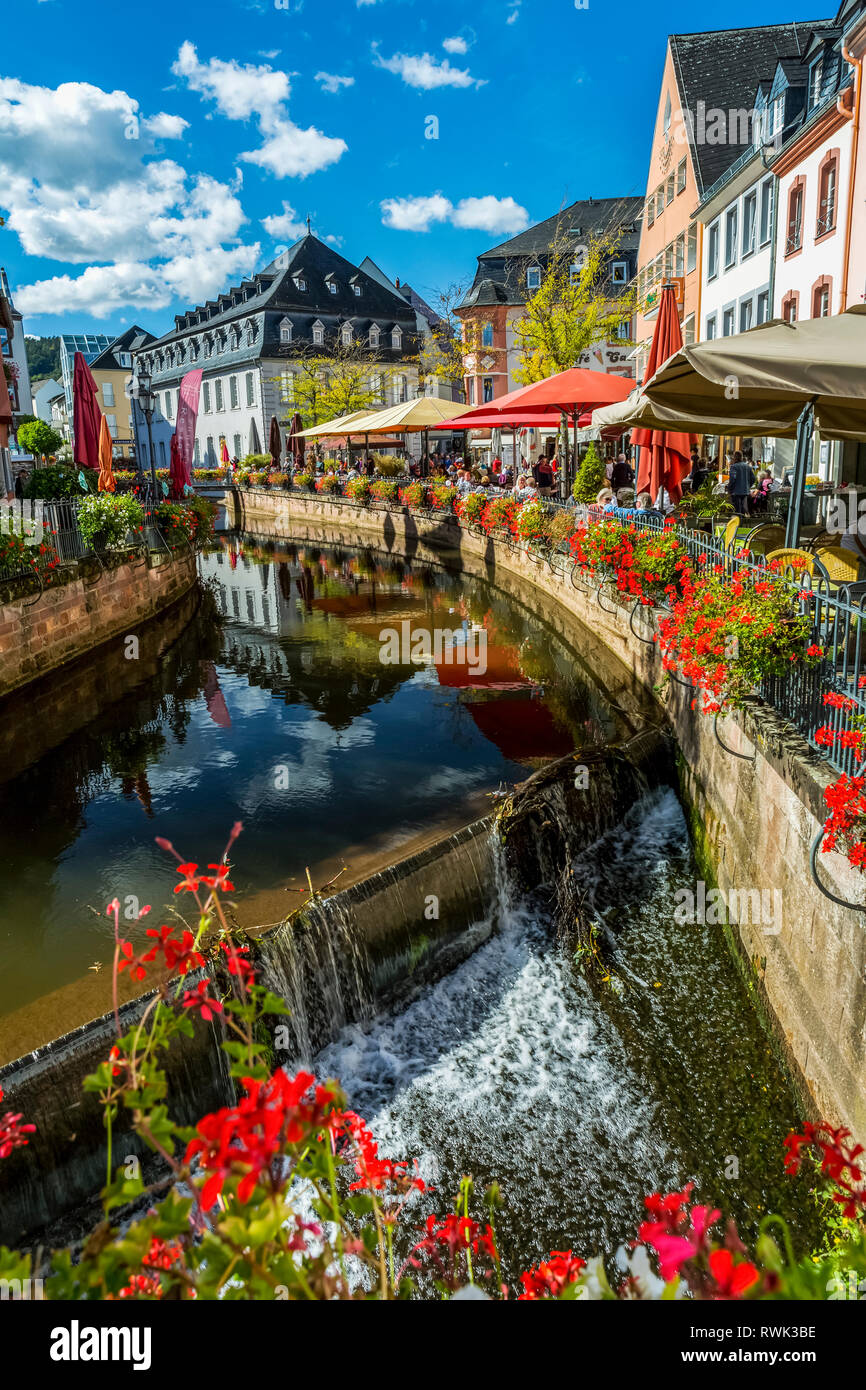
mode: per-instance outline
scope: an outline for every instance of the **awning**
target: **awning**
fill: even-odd
[[[396,432],[413,432],[434,428],[443,424],[447,427],[448,422],[465,411],[465,406],[461,403],[425,396],[374,412],[363,412],[352,424],[351,434],[390,434]]]

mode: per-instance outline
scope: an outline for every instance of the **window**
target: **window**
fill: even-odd
[[[830,313],[831,282],[829,277],[822,277],[813,288],[812,297],[812,318],[828,317]]]
[[[757,297],[757,302],[756,323],[759,325],[768,321],[769,315],[769,292],[765,290],[759,293]]]
[[[353,286],[353,292],[356,297],[360,297],[362,292],[361,284],[355,283]]]
[[[475,383],[474,378],[470,377],[467,380],[467,404],[471,405],[475,405]]]
[[[696,269],[697,263],[697,226],[693,225],[689,228],[687,240],[686,272],[691,273]]]
[[[818,213],[816,228],[816,238],[824,236],[835,230],[836,222],[837,157],[834,152],[822,162],[819,173]]]
[[[230,409],[237,409],[239,405],[238,378],[234,375],[229,378],[229,387]]]
[[[664,184],[659,186],[656,192],[656,218],[660,217],[663,213],[664,209]]]
[[[293,282],[297,290],[301,292],[305,292],[307,288],[306,280],[302,277],[294,277]]]
[[[242,454],[241,437],[238,433],[233,436],[233,457],[240,459]]]
[[[772,224],[774,197],[774,181],[771,177],[761,185],[760,216],[760,226],[759,230],[761,247],[770,241],[772,233]]]
[[[798,315],[798,301],[799,297],[798,293],[794,291],[790,291],[782,300],[782,316],[784,320],[789,323],[793,323],[797,321]]]
[[[239,326],[233,325],[230,331],[229,339],[232,350],[236,350],[240,346],[241,338],[241,332]]]
[[[683,335],[684,345],[690,345],[695,343],[695,317],[693,314],[688,316],[685,321],[683,327]]]
[[[672,173],[667,179],[666,188],[666,204],[673,202],[675,194],[675,177]]]
[[[341,332],[341,339],[343,346],[351,346],[353,338],[353,328],[351,322],[345,322],[342,327]]]
[[[193,459],[194,465],[201,465],[201,459],[200,442],[197,436],[194,441],[194,446]]]
[[[319,322],[315,322],[312,327],[312,336],[314,345],[323,345],[324,341],[324,326]]]
[[[716,338],[717,326],[717,320],[715,315],[709,315],[706,321],[706,340],[712,340]]]
[[[281,375],[281,391],[284,403],[293,403],[295,391],[295,373],[290,369],[285,369]]]
[[[655,217],[655,199],[654,195],[646,199],[646,221],[647,227],[651,227],[654,223]]]
[[[408,394],[407,389],[407,378],[403,375],[398,375],[393,378],[393,392],[394,404],[403,404],[407,399]]]
[[[189,346],[190,361],[196,361],[199,356],[200,348],[199,343],[195,340],[191,340]]]
[[[727,337],[733,335],[735,330],[735,311],[733,307],[729,307],[724,310],[723,317],[723,336]]]
[[[805,180],[799,176],[789,191],[788,210],[788,218],[786,244],[786,255],[794,254],[802,248],[802,232]]]
[[[753,325],[753,302],[751,298],[743,301],[740,306],[740,315],[739,330],[741,333],[749,330]]]
[[[213,352],[213,339],[208,335],[204,340],[204,354],[205,358],[209,358]]]
[[[378,349],[380,344],[380,329],[376,324],[370,326],[369,335],[369,346],[373,349]]]
[[[255,403],[254,375],[251,371],[245,374],[246,400],[247,407],[252,407]]]
[[[103,404],[105,408],[115,407],[114,387],[112,383],[108,382],[102,382],[102,388]]]
[[[493,402],[493,381],[491,377],[484,377],[482,382],[483,394],[483,403]]]
[[[210,384],[206,381],[202,386],[203,404],[203,413],[210,413],[211,409]]]
[[[161,466],[163,469],[167,466],[165,441],[161,440],[159,442],[159,450]]]
[[[612,263],[611,272],[612,283],[616,285],[623,285],[627,283],[628,275],[628,263],[623,261],[616,261]]]
[[[493,325],[489,322],[485,322],[482,327],[482,347],[489,348],[493,347]]]
[[[112,439],[116,439],[118,436],[118,431],[116,415],[111,413],[106,413],[106,422]]]
[[[172,419],[172,395],[171,391],[165,391],[165,415],[168,420]]]
[[[665,248],[664,257],[664,278],[667,280],[671,279],[673,272],[673,252],[674,254],[673,242]]]
[[[774,99],[772,110],[771,130],[770,131],[772,138],[782,132],[784,124],[784,96],[780,95]]]
[[[675,244],[674,271],[675,276],[679,278],[683,276],[684,272],[685,252],[685,235],[681,235],[677,240]]]
[[[327,282],[328,286],[329,293],[335,296],[338,291],[338,287],[335,281],[330,280]]]
[[[685,157],[678,163],[676,174],[676,190],[678,194],[684,191],[686,187],[687,177],[687,162]]]
[[[708,279],[714,279],[719,273],[719,259],[720,225],[718,221],[710,226],[708,234],[708,245],[707,268]]]
[[[391,336],[391,345],[393,349],[399,350],[402,346],[402,331],[399,327],[395,327],[392,331]]]
[[[741,251],[743,258],[750,255],[756,250],[756,229],[757,195],[755,191],[751,191],[743,198],[743,217]]]
[[[617,325],[616,334],[617,338],[621,340],[628,340],[630,337],[630,321],[622,321]]]
[[[291,344],[293,327],[291,321],[287,318],[283,318],[280,323],[279,327],[281,344]]]
[[[249,321],[247,325],[246,334],[246,342],[248,346],[254,345],[256,336],[256,327],[254,322]]]
[[[222,411],[224,407],[222,382],[219,378],[214,381],[215,403],[215,410],[218,412]]]
[[[541,271],[538,266],[529,267],[526,273],[526,280],[527,288],[532,291],[539,290],[541,283]]]
[[[206,437],[206,457],[209,465],[212,466],[215,461],[214,440],[212,436]]]
[[[822,87],[823,67],[822,60],[820,57],[810,66],[809,79],[809,92],[808,105],[810,109],[818,105],[821,99]]]
[[[725,218],[725,255],[724,264],[727,269],[736,263],[738,218],[738,209],[735,205],[727,211]]]

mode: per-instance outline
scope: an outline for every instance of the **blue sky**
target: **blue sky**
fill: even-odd
[[[356,264],[366,255],[434,301],[438,289],[471,279],[477,254],[577,198],[642,194],[667,33],[815,17],[819,7],[743,3],[655,7],[633,0],[576,8],[573,0],[437,0],[217,0],[157,0],[129,7],[110,0],[7,0],[0,91],[0,250],[27,332],[118,331],[133,321],[161,334],[179,309],[213,296],[297,239],[309,214],[315,231]]]

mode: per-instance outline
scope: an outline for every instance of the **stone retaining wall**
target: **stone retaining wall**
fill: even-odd
[[[809,868],[810,847],[824,817],[823,791],[835,774],[779,716],[756,701],[745,713],[720,721],[718,739],[712,719],[691,710],[691,689],[666,681],[645,613],[636,615],[634,625],[643,641],[630,630],[629,609],[588,587],[575,588],[568,567],[558,571],[516,549],[461,529],[454,518],[422,517],[405,509],[371,510],[293,493],[250,492],[230,495],[236,521],[254,534],[375,547],[411,556],[426,547],[455,552],[472,567],[482,566],[498,585],[536,606],[543,597],[545,618],[567,633],[574,647],[602,643],[622,672],[622,690],[631,694],[635,681],[654,696],[678,743],[681,790],[690,818],[697,860],[709,891],[715,884],[726,894],[757,889],[770,893],[768,920],[720,923],[737,949],[747,982],[767,1012],[794,1073],[804,1085],[814,1112],[866,1136],[866,914],[833,903],[814,885]],[[819,873],[830,890],[847,902],[865,904],[864,879],[836,853],[819,856]]]
[[[66,584],[46,591],[36,601],[31,597],[0,605],[0,698],[92,651],[115,636],[135,635],[143,623],[169,607],[192,587],[196,579],[196,557],[186,551],[179,556],[135,561],[101,573],[96,581],[79,577]]]

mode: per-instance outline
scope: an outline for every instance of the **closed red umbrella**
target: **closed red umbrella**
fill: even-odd
[[[99,452],[99,441],[102,419],[102,413],[98,405],[96,384],[83,354],[79,351],[74,354],[73,383],[73,407],[74,459],[81,466],[98,469],[100,465]]]
[[[271,457],[273,469],[277,470],[281,467],[282,446],[282,442],[279,424],[276,416],[272,415],[270,423],[269,438],[269,450]]]
[[[654,503],[662,486],[666,490],[672,502],[678,502],[682,494],[681,480],[691,471],[690,453],[697,436],[685,433],[654,430],[640,427],[633,430],[631,435],[632,445],[641,447],[636,492],[648,492]],[[683,342],[673,285],[666,284],[662,287],[657,318],[644,380],[644,385],[662,364],[682,348]]]
[[[184,496],[186,481],[186,469],[181,455],[176,432],[171,436],[170,447],[169,494],[172,499],[179,500]]]
[[[286,447],[287,460],[297,468],[302,468],[306,443],[297,437],[303,427],[300,415],[295,412],[290,424]]]
[[[113,470],[113,447],[109,428],[105,417],[101,416],[100,432],[98,449],[99,463],[98,491],[114,492],[116,488],[116,482]]]

